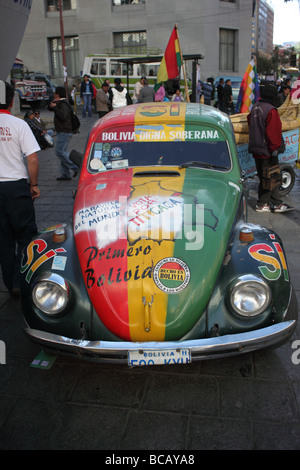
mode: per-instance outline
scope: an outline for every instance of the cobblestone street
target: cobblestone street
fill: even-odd
[[[212,449],[273,449],[300,449],[300,364],[292,363],[293,341],[299,339],[299,326],[292,340],[278,349],[256,352],[232,358],[196,362],[189,365],[130,369],[126,366],[97,364],[63,356],[57,357],[51,368],[46,370],[31,367],[32,362],[40,352],[40,348],[27,340],[22,330],[24,323],[21,312],[20,300],[11,299],[0,281],[0,339],[6,343],[6,365],[0,365],[0,449],[52,450],[99,449],[110,451],[127,450],[145,450],[190,451]],[[72,221],[73,192],[76,188],[78,177],[70,181],[56,181],[59,174],[59,162],[52,148],[40,152],[40,179],[41,196],[35,203],[37,222],[40,229],[57,223]],[[249,192],[249,221],[272,228],[281,236],[286,252],[291,275],[300,306],[300,241],[299,218],[300,196],[299,170],[297,170],[296,182],[292,192],[284,199],[296,209],[288,214],[263,214],[254,212],[258,180],[247,181]],[[96,118],[95,113],[92,118],[82,119],[80,134],[73,136],[69,148],[83,151],[89,131]]]

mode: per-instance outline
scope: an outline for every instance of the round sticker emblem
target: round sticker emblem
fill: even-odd
[[[173,258],[165,258],[158,262],[154,268],[153,277],[155,283],[159,289],[166,293],[171,294],[175,294],[180,292],[186,288],[189,283],[190,279],[190,271],[188,266],[181,260],[177,258]]]

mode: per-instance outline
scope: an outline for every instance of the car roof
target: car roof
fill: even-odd
[[[97,121],[91,133],[92,139],[97,137],[93,134],[97,134],[105,128],[113,129],[114,127],[127,126],[125,127],[151,124],[168,123],[171,125],[184,125],[187,121],[191,124],[196,124],[221,128],[227,139],[232,138],[232,125],[229,116],[221,112],[214,107],[196,103],[176,102],[160,102],[158,103],[142,103],[135,105],[131,105],[116,109],[104,116],[101,120]]]

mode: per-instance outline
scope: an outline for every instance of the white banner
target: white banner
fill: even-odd
[[[299,79],[295,81],[294,81],[292,85],[291,95],[291,99],[293,104],[299,104],[300,102],[300,81]]]

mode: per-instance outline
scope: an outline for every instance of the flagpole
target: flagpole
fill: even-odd
[[[61,40],[62,48],[63,66],[64,82],[64,86],[66,90],[66,96],[68,99],[68,82],[67,69],[66,58],[65,41],[64,32],[63,15],[62,2],[63,1],[59,0],[59,6],[60,20]]]
[[[190,98],[189,97],[187,84],[185,68],[183,59],[182,54],[179,38],[177,24],[175,24],[175,26],[177,33],[179,49],[183,70],[185,85],[185,91],[187,99],[187,102],[190,102]]]

